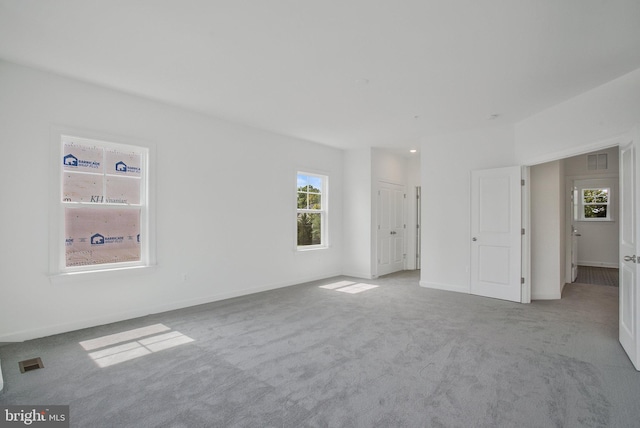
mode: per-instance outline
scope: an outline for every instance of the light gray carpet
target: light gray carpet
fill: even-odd
[[[346,277],[302,285],[1,347],[0,355],[5,377],[5,392],[0,395],[0,404],[70,404],[73,427],[638,427],[640,419],[640,374],[633,368],[617,341],[617,288],[568,284],[561,301],[541,301],[525,305],[467,295],[419,288],[417,272],[407,272],[367,282],[380,286],[355,295],[317,287]],[[159,323],[195,341],[104,368],[98,367],[78,342]],[[18,370],[18,360],[41,356],[46,368],[22,374]]]
[[[609,268],[586,266],[578,266],[578,274],[575,283],[589,284],[615,286],[615,287],[619,286],[619,269],[615,268]]]

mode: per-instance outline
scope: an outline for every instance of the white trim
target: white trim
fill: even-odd
[[[369,279],[369,280],[373,279],[377,279],[379,277],[376,275],[372,275],[371,273],[367,272],[344,271],[342,275],[345,276],[357,278],[362,279]]]
[[[561,299],[561,292],[557,293],[542,293],[538,294],[538,293],[534,294],[531,296],[531,300],[556,300]]]
[[[522,165],[531,166],[563,159],[589,153],[595,151],[624,144],[629,141],[628,134],[621,134],[621,135],[579,146],[570,148],[549,154],[524,160],[520,162]]]
[[[152,308],[124,312],[66,323],[46,326],[41,328],[24,330],[0,336],[0,343],[7,342],[19,342],[77,330],[142,317],[149,315],[196,306],[247,295],[291,286],[302,285],[306,283],[341,276],[341,273],[335,272],[324,275],[298,278],[298,280],[266,284],[256,287],[239,291],[230,291],[193,299],[189,299],[158,305]]]
[[[437,283],[424,281],[420,281],[419,286],[426,288],[463,293],[470,294],[470,288],[462,286],[447,284]]]
[[[523,179],[525,184],[522,186],[521,199],[522,206],[521,217],[521,227],[525,230],[525,234],[521,237],[521,275],[525,282],[521,286],[521,303],[531,303],[531,215],[530,208],[531,204],[530,200],[531,198],[530,185],[531,187],[530,167],[526,166],[521,166],[521,179]]]
[[[618,189],[618,177],[604,178],[597,177],[599,178],[577,179],[573,179],[573,187],[577,188],[578,192],[578,199],[577,203],[578,213],[578,219],[572,221],[592,223],[593,222],[616,222],[617,208],[619,196]],[[607,217],[603,218],[586,218],[584,215],[584,207],[586,206],[584,202],[584,190],[593,190],[595,189],[606,189],[609,191],[608,196],[608,202],[602,205],[607,205]]]
[[[154,272],[156,270],[156,266],[151,266],[135,265],[137,266],[120,267],[116,267],[105,269],[86,271],[68,272],[53,274],[49,275],[49,280],[52,285],[63,285],[80,283],[84,283],[91,281],[124,277],[128,277],[132,275],[146,274]]]
[[[2,371],[1,359],[0,361],[0,393],[2,393],[4,385],[4,383]]]
[[[584,261],[578,260],[578,267],[583,266],[588,267],[592,267],[613,268],[619,268],[619,264],[615,263],[600,262],[590,261]]]
[[[52,125],[50,129],[50,167],[49,190],[49,271],[50,282],[54,284],[69,282],[69,278],[78,273],[95,273],[91,276],[82,276],[83,280],[101,277],[108,271],[119,271],[120,273],[143,267],[153,267],[156,263],[155,182],[155,145],[146,141],[60,125]],[[85,268],[68,267],[64,266],[64,217],[60,199],[61,191],[61,178],[63,170],[60,160],[60,156],[62,152],[62,141],[64,137],[70,137],[75,140],[107,145],[111,147],[132,150],[139,149],[145,152],[142,166],[145,176],[141,178],[144,184],[141,194],[141,201],[146,201],[146,204],[141,203],[141,208],[146,219],[142,226],[141,232],[145,237],[142,244],[144,247],[141,252],[142,260],[138,262],[127,262],[120,264],[90,265]]]
[[[297,169],[296,172],[294,209],[295,207],[294,238],[294,248],[296,252],[303,252],[317,250],[322,250],[330,248],[329,231],[329,174],[326,173],[312,172],[302,169]],[[319,178],[322,182],[322,188],[320,193],[321,199],[321,210],[311,209],[298,209],[297,204],[298,190],[297,179],[299,175],[304,175]],[[299,213],[321,214],[321,244],[298,246],[297,223],[297,217]]]

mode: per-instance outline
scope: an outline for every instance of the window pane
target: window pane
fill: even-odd
[[[115,174],[124,176],[137,177],[141,177],[141,154],[137,153],[126,153],[113,150],[106,150],[106,174]]]
[[[62,198],[64,202],[77,202],[100,203],[104,202],[103,193],[103,176],[95,174],[85,174],[70,172],[63,172],[63,196]]]
[[[297,177],[297,186],[299,190],[306,186],[308,183],[308,177],[304,175],[298,174]]]
[[[63,160],[63,169],[66,171],[76,171],[102,173],[103,169],[102,160],[103,162],[103,149],[100,147],[84,145],[69,142],[65,142],[64,147]]]
[[[297,218],[297,242],[298,246],[315,245],[321,245],[321,223],[322,215],[318,213],[298,213]]]
[[[607,203],[609,195],[609,189],[583,189],[583,197],[584,203]]]
[[[310,186],[309,191],[312,192],[316,192],[321,193],[322,191],[322,178],[320,177],[309,176],[308,179],[308,185]]]
[[[106,183],[106,197],[105,202],[109,203],[132,204],[140,204],[140,180],[135,178],[123,177],[107,176]]]
[[[588,205],[584,207],[584,214],[585,218],[607,218],[607,205]]]
[[[321,209],[321,195],[319,194],[309,194],[308,197],[308,204],[309,202],[308,208],[311,209]]]
[[[65,208],[65,244],[66,266],[80,266],[133,261],[140,261],[140,209],[112,208],[105,209],[93,208]]]
[[[307,193],[302,192],[298,192],[297,204],[297,208],[300,209],[307,209]]]

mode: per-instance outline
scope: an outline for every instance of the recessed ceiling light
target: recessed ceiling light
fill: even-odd
[[[417,149],[412,149],[411,148],[410,153],[416,153],[417,151]]]

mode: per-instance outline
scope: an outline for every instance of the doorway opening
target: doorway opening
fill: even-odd
[[[568,283],[618,286],[619,278],[618,268],[619,252],[619,220],[618,209],[620,204],[618,158],[619,146],[609,148],[564,159],[565,182],[569,192],[566,223],[568,232],[567,251],[571,258],[567,257]]]
[[[616,145],[530,167],[531,177],[531,244],[532,278],[531,291],[533,300],[560,299],[565,285],[572,283],[618,286],[619,240],[619,205],[621,200],[618,187],[619,179],[619,147]]]

